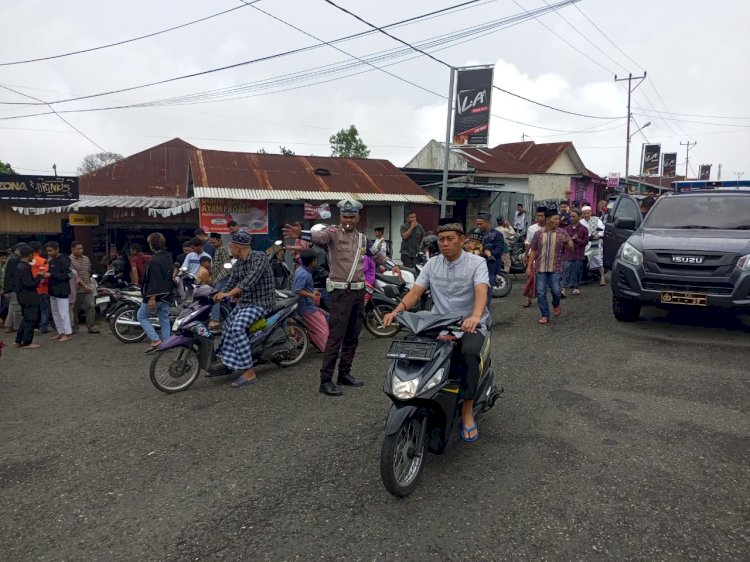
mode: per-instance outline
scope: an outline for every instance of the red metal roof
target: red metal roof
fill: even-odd
[[[532,141],[502,144],[492,148],[457,148],[453,150],[466,159],[470,166],[479,171],[512,174],[539,174],[546,173],[560,155],[572,146],[571,142],[550,143],[538,144]]]
[[[386,194],[427,195],[425,191],[387,160],[263,154],[194,149],[191,153],[191,168],[195,187],[242,189],[287,190],[318,192]]]
[[[161,197],[187,197],[188,166],[191,152],[196,147],[178,138],[169,141],[128,157],[90,173],[79,177],[80,195],[111,195]]]

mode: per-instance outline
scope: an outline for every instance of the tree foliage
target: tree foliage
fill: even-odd
[[[329,141],[331,145],[332,157],[366,158],[370,155],[370,151],[360,137],[356,126],[352,124],[348,129],[342,129],[330,137]]]
[[[124,158],[121,154],[110,152],[102,152],[100,153],[90,154],[85,157],[77,170],[79,175],[85,175]]]
[[[5,163],[2,161],[0,161],[0,174],[16,174],[16,172],[14,171],[9,163]]]
[[[279,148],[280,150],[280,154],[284,155],[288,155],[292,156],[295,155],[295,152],[290,149],[289,149],[284,146],[280,146]]]

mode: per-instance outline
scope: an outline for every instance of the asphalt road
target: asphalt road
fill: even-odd
[[[79,336],[65,345],[39,340],[45,347],[39,351],[7,349],[0,363],[0,557],[5,560],[465,560],[747,560],[749,550],[750,464],[750,328],[738,321],[727,323],[716,317],[697,320],[652,311],[638,324],[618,324],[609,313],[609,288],[586,287],[582,296],[565,300],[563,317],[546,327],[536,325],[537,311],[520,309],[518,291],[494,303],[493,361],[506,393],[480,424],[480,438],[474,445],[460,444],[441,457],[430,455],[418,490],[406,501],[390,497],[379,482],[379,454],[388,401],[381,391],[387,342],[364,333],[355,367],[367,385],[331,399],[316,392],[320,356],[313,353],[295,369],[260,368],[258,386],[230,391],[228,381],[202,378],[189,391],[168,397],[151,386],[142,345],[122,345],[109,334]]]

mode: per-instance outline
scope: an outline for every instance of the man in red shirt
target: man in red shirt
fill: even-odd
[[[151,256],[144,253],[140,244],[136,243],[131,243],[129,247],[131,254],[130,260],[131,268],[131,282],[134,284],[140,284],[143,280],[146,273],[147,267],[151,259]]]

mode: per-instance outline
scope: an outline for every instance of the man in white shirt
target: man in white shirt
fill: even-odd
[[[203,251],[204,244],[200,238],[196,237],[190,240],[191,251],[185,258],[182,267],[192,274],[196,276],[200,268],[200,259],[205,256],[211,258],[209,254]]]
[[[375,239],[370,249],[373,254],[380,253],[386,258],[388,254],[388,250],[387,243],[383,237],[384,235],[384,227],[377,227],[374,229],[375,235]]]
[[[514,223],[514,228],[518,233],[522,233],[526,227],[527,221],[527,215],[526,211],[523,206],[520,202],[517,206],[517,210],[515,214]]]

